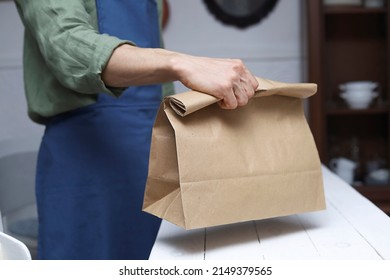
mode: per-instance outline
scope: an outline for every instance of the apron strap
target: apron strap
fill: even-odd
[[[115,36],[121,39],[130,41],[143,48],[158,48],[161,46],[159,21],[157,4],[155,0],[96,0],[96,5],[97,11],[99,32]],[[162,85],[149,85],[147,86],[136,86],[127,88],[119,99],[119,100],[105,94],[99,94],[98,103],[105,103],[109,102],[114,103],[119,102],[123,102],[123,99],[134,104],[155,103],[160,104],[162,97]]]

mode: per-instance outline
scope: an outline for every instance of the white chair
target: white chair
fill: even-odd
[[[2,214],[3,228],[2,240],[8,244],[12,243],[12,238],[19,240],[21,243],[26,245],[30,252],[33,259],[36,258],[37,250],[37,245],[38,223],[35,196],[35,173],[38,147],[39,143],[39,139],[23,139],[19,140],[14,139],[0,142],[0,210]],[[18,246],[14,241],[13,246]]]
[[[0,260],[31,260],[31,254],[29,250],[25,244],[18,240],[2,232],[2,228],[3,228],[1,220],[1,212],[0,214]]]

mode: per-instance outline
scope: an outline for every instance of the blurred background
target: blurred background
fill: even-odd
[[[242,59],[255,75],[285,82],[314,82],[318,84],[318,94],[304,102],[305,112],[314,136],[322,162],[388,214],[390,209],[389,160],[390,156],[388,91],[390,83],[389,75],[390,11],[388,0],[177,0],[166,0],[163,35],[166,49],[202,56]],[[18,211],[20,223],[13,227],[14,233],[34,239],[36,228],[34,223],[33,178],[36,155],[44,127],[35,124],[28,119],[24,92],[22,64],[23,29],[13,1],[1,0],[0,5],[0,178],[0,209],[4,216],[13,217]],[[18,197],[18,203],[4,207],[6,192],[9,197]],[[175,83],[176,93],[188,90],[179,83]],[[5,175],[24,178],[20,181],[10,178]]]

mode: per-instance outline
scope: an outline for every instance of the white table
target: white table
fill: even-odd
[[[275,260],[298,259],[302,260],[315,259],[349,260],[390,259],[390,218],[378,208],[328,169],[323,167],[324,180],[327,209],[323,211],[314,212],[229,225],[187,231],[168,222],[163,221],[155,244],[150,257],[153,260],[211,260],[234,259],[251,260],[262,259]]]

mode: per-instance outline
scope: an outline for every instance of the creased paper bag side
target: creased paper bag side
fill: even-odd
[[[174,131],[164,112],[164,104],[162,104],[159,109],[153,129],[149,165],[149,172],[146,184],[143,206],[143,210],[161,218],[166,219],[184,228],[184,220],[181,196],[179,180],[179,176],[177,156]]]
[[[180,184],[186,228],[189,229],[286,215],[324,209],[325,205],[321,168],[317,150],[312,136],[303,113],[303,103],[301,99],[275,95],[256,100],[244,107],[236,110],[222,110],[215,104],[183,118],[167,110],[168,116],[176,133],[177,152],[180,165]]]

